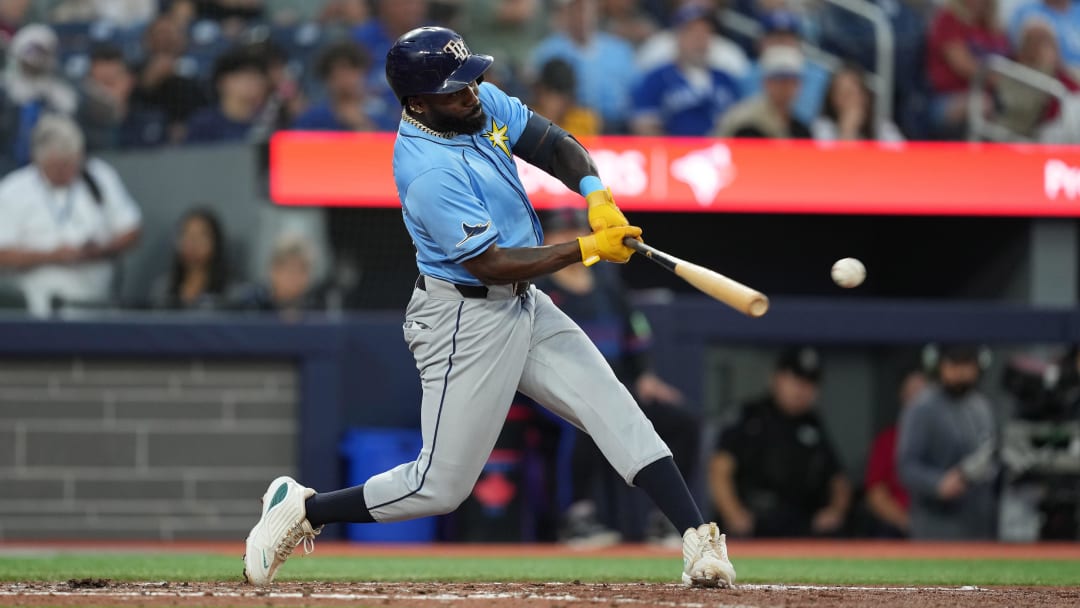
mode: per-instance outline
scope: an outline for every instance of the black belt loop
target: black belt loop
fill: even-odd
[[[480,299],[487,299],[489,292],[488,286],[477,286],[453,284],[454,288],[465,298]],[[513,292],[515,296],[522,296],[526,295],[530,286],[530,281],[522,281],[513,284]],[[417,289],[426,290],[425,275],[419,275],[416,284]]]

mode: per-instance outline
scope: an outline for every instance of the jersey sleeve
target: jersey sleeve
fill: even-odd
[[[480,86],[480,96],[483,106],[488,113],[490,119],[495,121],[499,127],[506,125],[511,149],[516,144],[533,112],[517,98],[509,96],[493,84],[483,82]]]
[[[637,117],[654,116],[660,116],[662,97],[664,90],[661,76],[659,70],[654,70],[643,77],[637,84],[632,91],[633,115]]]
[[[443,169],[434,169],[420,175],[409,185],[404,202],[408,212],[414,217],[438,247],[447,261],[457,263],[473,258],[487,249],[498,238],[498,232],[483,201],[476,196],[463,176],[452,171]]]
[[[141,223],[141,212],[137,204],[128,191],[118,173],[109,165],[103,161],[96,159],[91,159],[87,165],[87,169],[99,184],[102,191],[102,207],[107,219],[113,237],[121,235],[139,227]]]

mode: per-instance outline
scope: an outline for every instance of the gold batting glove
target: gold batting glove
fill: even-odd
[[[583,262],[586,266],[590,266],[601,260],[619,263],[626,263],[635,251],[624,244],[622,240],[626,237],[639,239],[642,232],[640,228],[632,226],[617,226],[598,231],[586,236],[578,237]]]
[[[586,198],[588,205],[588,220],[591,228],[595,233],[608,228],[629,225],[628,220],[615,204],[609,187],[604,189],[592,192]]]

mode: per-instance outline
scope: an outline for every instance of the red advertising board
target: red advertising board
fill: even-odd
[[[677,138],[605,137],[583,140],[598,164],[601,177],[611,188],[620,207],[632,211],[999,216],[1080,216],[1080,146],[1054,146],[918,142],[895,144]],[[270,198],[282,205],[390,207],[399,205],[391,167],[394,133],[361,134],[281,132],[271,141]],[[534,205],[542,209],[572,203],[577,198],[555,179],[519,160],[519,172]]]

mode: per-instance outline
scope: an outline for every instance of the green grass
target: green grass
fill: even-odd
[[[635,581],[672,582],[678,579],[681,564],[677,558],[607,558],[585,557],[500,558],[426,557],[310,557],[292,559],[279,572],[279,580],[372,581],[439,580],[444,581]],[[931,560],[779,559],[751,558],[735,560],[740,582],[890,585],[1027,585],[1080,586],[1080,561],[1052,560]],[[239,558],[210,555],[61,554],[37,556],[0,557],[0,581],[65,580],[72,578],[104,578],[116,580],[224,581],[239,580],[242,564]]]

